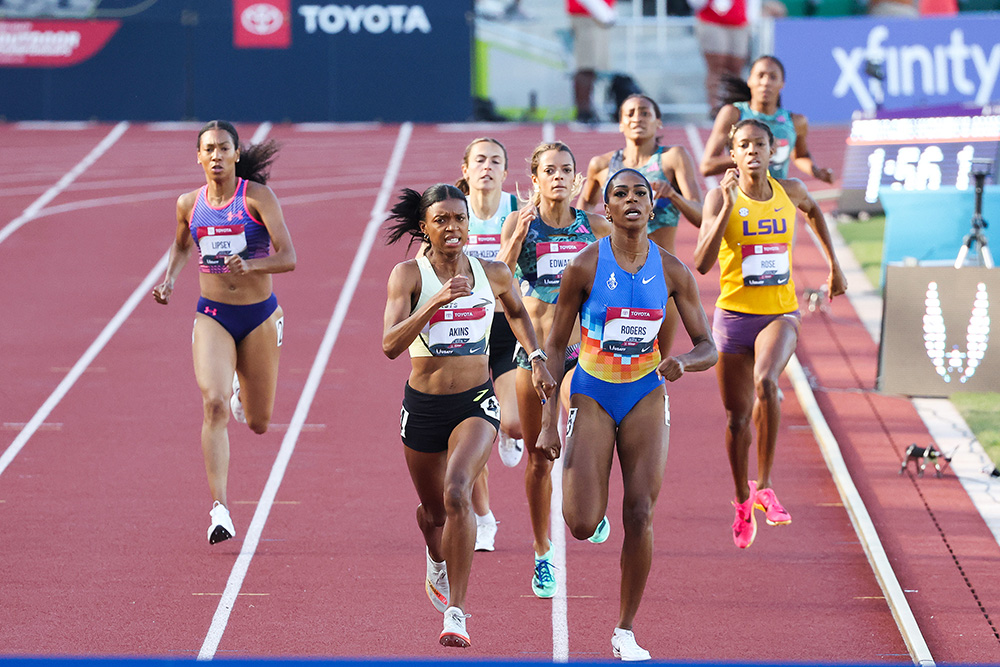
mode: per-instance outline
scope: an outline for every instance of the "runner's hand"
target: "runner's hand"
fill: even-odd
[[[546,404],[546,399],[550,397],[555,392],[556,386],[544,362],[536,363],[532,363],[532,379],[535,390],[542,404]]]
[[[828,294],[828,298],[832,301],[833,297],[844,294],[847,290],[847,280],[838,263],[834,267],[830,272],[827,282]]]
[[[442,306],[464,296],[471,296],[472,292],[471,281],[466,275],[456,275],[444,283],[441,289],[436,296],[436,302]]]
[[[671,356],[663,359],[657,367],[656,371],[659,377],[668,381],[673,382],[683,376],[685,369],[684,363],[675,357]]]
[[[519,209],[518,213],[517,224],[514,233],[514,238],[519,239],[522,243],[527,236],[532,221],[540,216],[537,206],[532,205]]]
[[[250,270],[249,266],[247,261],[243,259],[239,254],[226,256],[225,263],[230,273],[236,275],[246,275]]]
[[[548,460],[553,461],[560,457],[561,449],[561,443],[557,429],[553,426],[546,426],[541,432],[538,437],[534,446],[535,450],[539,452]]]
[[[654,202],[658,199],[670,199],[675,192],[675,190],[669,182],[656,180],[651,183],[653,198]]]
[[[726,171],[720,183],[720,188],[723,195],[724,203],[729,204],[735,204],[738,193],[738,170],[734,168],[729,168]]]
[[[164,305],[167,305],[171,296],[173,291],[173,285],[166,281],[153,288],[152,295],[157,302]]]

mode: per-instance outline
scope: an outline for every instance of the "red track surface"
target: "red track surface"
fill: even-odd
[[[186,656],[198,654],[371,214],[399,127],[310,132],[279,125],[269,134],[284,145],[272,179],[299,254],[296,272],[276,277],[275,289],[287,317],[274,429],[261,437],[234,423],[229,491],[239,538],[210,548],[204,536],[210,502],[199,445],[200,402],[191,367],[189,337],[197,291],[196,268],[186,267],[169,308],[145,299],[0,477],[0,654]],[[491,497],[500,525],[496,552],[476,556],[468,599],[473,647],[462,653],[437,646],[440,619],[423,594],[423,548],[413,515],[417,501],[403,463],[396,419],[408,363],[384,359],[379,346],[386,277],[405,249],[377,244],[371,253],[216,656],[326,656],[551,658],[551,604],[530,594],[531,540],[520,473],[491,458]],[[735,661],[909,662],[909,657],[793,393],[787,385],[775,480],[796,521],[785,529],[762,525],[753,548],[740,553],[729,538],[731,484],[722,442],[723,416],[713,372],[691,375],[669,388],[673,414],[670,458],[656,521],[656,559],[636,625],[637,638],[658,659]],[[203,183],[194,156],[195,134],[134,126],[46,209],[76,204],[78,208],[33,219],[0,245],[5,321],[0,330],[0,452],[4,451],[166,250],[171,238],[176,195]],[[903,447],[929,437],[908,401],[855,391],[873,386],[876,350],[844,299],[830,313],[806,316],[798,356],[823,389],[817,395],[877,526],[935,659],[951,662],[999,661],[1000,642],[986,614],[1000,603],[996,545],[955,478],[915,480],[895,475]],[[617,614],[621,481],[612,477],[612,538],[602,546],[571,542],[566,548],[570,659],[610,659],[608,642]],[[0,126],[0,228],[16,217],[96,145],[110,127],[64,132]],[[508,189],[528,185],[524,160],[541,137],[540,127],[442,128],[417,126],[393,190],[455,180],[463,148],[472,137],[488,133],[505,141],[511,161]],[[581,162],[618,144],[617,134],[556,129]],[[799,288],[818,287],[826,274],[819,254],[803,235],[796,256]],[[823,164],[840,166],[843,129],[813,129],[813,150]],[[688,225],[680,232],[678,255],[689,261],[696,231]],[[718,288],[715,273],[699,280],[709,312]],[[668,128],[664,143],[687,142],[681,128]],[[88,207],[89,199],[122,198]]]

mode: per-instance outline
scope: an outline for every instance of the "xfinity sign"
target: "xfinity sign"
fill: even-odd
[[[776,23],[774,52],[786,67],[788,85],[783,92],[784,106],[817,121],[848,121],[855,110],[873,111],[881,104],[886,109],[944,105],[965,102],[981,106],[998,99],[997,81],[1000,76],[1000,18],[928,18],[918,20],[880,20],[868,18],[819,20],[783,20]],[[872,75],[880,70],[882,79]]]
[[[417,5],[301,5],[297,11],[304,19],[304,26],[307,33],[312,34],[319,31],[329,34],[336,34],[345,31],[355,34],[362,32],[377,34],[388,32],[399,34],[407,34],[415,32],[431,33],[431,24],[422,6]]]

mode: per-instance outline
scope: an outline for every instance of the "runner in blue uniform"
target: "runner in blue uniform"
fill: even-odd
[[[532,193],[526,205],[508,217],[504,224],[500,259],[511,268],[522,287],[525,306],[540,341],[546,336],[554,315],[563,268],[587,245],[610,232],[610,225],[604,218],[570,207],[581,181],[572,152],[562,142],[542,143],[534,150],[530,162]],[[535,445],[541,425],[541,404],[532,389],[529,376],[530,358],[522,349],[518,357],[517,392],[522,430],[528,458],[525,474],[525,486],[533,535],[535,562],[532,588],[537,597],[552,598],[557,588],[552,568],[549,534],[552,458]],[[559,355],[569,364],[575,363],[579,338],[568,341],[569,349]],[[602,530],[593,535],[595,543],[607,539],[607,522],[602,522]]]
[[[428,244],[423,255],[396,265],[389,278],[384,320],[383,351],[392,360],[409,349],[412,369],[405,388],[399,426],[407,466],[419,499],[417,522],[425,540],[427,567],[425,590],[434,607],[445,614],[439,641],[444,646],[468,647],[471,643],[466,626],[466,595],[477,533],[471,502],[472,488],[487,460],[500,423],[500,407],[490,382],[487,351],[496,300],[501,301],[517,339],[532,352],[533,368],[529,382],[541,402],[555,387],[544,365],[529,318],[514,285],[509,269],[502,263],[469,257],[463,251],[468,239],[468,206],[464,194],[453,185],[437,184],[421,194],[406,188],[393,210],[387,241],[392,244],[404,237],[421,238]]]
[[[272,291],[272,274],[294,270],[297,258],[277,198],[266,184],[277,147],[274,142],[242,147],[236,129],[226,121],[210,121],[199,131],[197,156],[208,184],[178,197],[175,238],[170,248],[165,278],[151,293],[158,303],[168,304],[178,275],[196,246],[199,256],[201,298],[198,303],[192,339],[195,373],[203,400],[202,449],[213,503],[208,538],[211,545],[237,535],[228,508],[227,489],[230,452],[227,426],[231,410],[235,418],[260,435],[267,431],[273,409],[283,328],[283,312]]]
[[[808,120],[804,115],[790,112],[782,107],[780,95],[785,83],[785,69],[778,59],[770,55],[763,55],[752,63],[749,77],[745,82],[735,78],[725,79],[724,84],[723,105],[717,113],[712,131],[707,141],[700,167],[704,176],[723,174],[726,170],[735,166],[729,151],[729,134],[733,125],[743,119],[757,119],[768,125],[775,139],[770,165],[770,176],[780,179],[788,178],[789,163],[794,162],[799,170],[826,183],[833,183],[834,174],[831,169],[818,167],[814,162],[807,146]]]
[[[686,372],[708,370],[718,358],[694,277],[682,262],[649,240],[645,225],[653,214],[652,186],[640,172],[626,168],[610,177],[604,197],[608,219],[614,225],[610,236],[586,248],[565,270],[555,315],[546,344],[550,372],[555,380],[562,375],[562,365],[554,361],[575,331],[578,316],[582,339],[579,362],[572,379],[563,474],[563,515],[575,538],[587,539],[602,521],[607,508],[613,453],[617,451],[624,483],[621,595],[618,621],[611,638],[613,655],[627,661],[649,659],[651,654],[636,643],[632,628],[651,565],[653,540],[652,518],[666,463],[670,416],[663,380],[676,381]],[[667,333],[665,310],[669,299],[674,301],[693,346],[688,352],[674,356],[662,352]],[[559,456],[558,406],[546,406],[539,443],[543,451]]]

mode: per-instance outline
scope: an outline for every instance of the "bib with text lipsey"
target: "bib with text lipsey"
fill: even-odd
[[[500,234],[469,234],[468,241],[464,252],[471,257],[475,257],[482,260],[496,260],[501,244],[501,238]]]
[[[225,264],[225,257],[241,253],[246,249],[247,245],[244,224],[234,225],[197,227],[196,232],[200,252],[202,256],[202,263],[207,266],[220,265]]]
[[[486,353],[487,308],[465,308],[439,309],[431,318],[429,324],[428,347],[433,356],[477,355]]]
[[[788,283],[790,278],[790,261],[787,243],[776,243],[772,244],[749,244],[741,246],[742,254],[742,273],[745,286],[761,286],[784,285]]]
[[[537,285],[544,286],[555,286],[560,284],[562,274],[565,268],[589,243],[576,241],[566,242],[541,242],[536,244]]]
[[[648,309],[607,307],[601,345],[603,351],[625,356],[633,356],[649,353],[655,348],[657,337],[664,317],[662,309]]]

